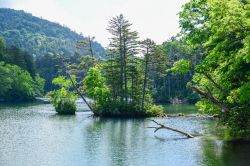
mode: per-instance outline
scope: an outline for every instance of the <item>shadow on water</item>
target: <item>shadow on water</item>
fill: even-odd
[[[190,138],[167,138],[161,137],[154,135],[154,139],[155,138],[158,140],[163,142],[167,141],[171,141],[182,140],[186,140]]]
[[[171,114],[176,114],[180,113],[189,114],[197,113],[198,109],[196,106],[187,104],[178,104],[172,105],[174,104],[167,104],[169,105],[164,105],[164,109],[166,113]]]
[[[191,133],[199,133],[203,135],[192,139],[188,139],[178,133],[166,130],[159,130],[155,134],[153,130],[145,127],[156,125],[148,119],[120,119],[92,117],[90,112],[76,112],[76,115],[58,115],[50,104],[27,104],[2,105],[0,112],[0,136],[1,140],[0,149],[0,165],[44,165],[48,166],[55,165],[70,165],[79,166],[83,165],[94,166],[122,166],[143,165],[147,166],[156,165],[165,165],[174,166],[178,165],[203,166],[229,166],[233,165],[240,166],[249,165],[250,161],[250,142],[234,141],[225,141],[217,135],[224,134],[216,131],[216,121],[199,118],[184,117],[168,118],[158,118],[157,122]]]
[[[19,109],[24,108],[31,106],[34,106],[44,104],[40,101],[30,101],[26,102],[0,102],[0,109],[15,108],[21,108]]]
[[[249,162],[250,162],[249,158],[250,154],[250,142],[248,141],[228,141],[208,140],[204,140],[201,145],[202,147],[202,152],[201,156],[203,165],[214,166],[249,166]]]
[[[145,140],[147,138],[146,134],[145,125],[145,120],[141,119],[127,119],[121,118],[123,119],[101,118],[93,118],[93,121],[87,125],[86,130],[87,131],[86,136],[87,137],[86,142],[86,151],[89,152],[87,158],[92,158],[92,162],[97,161],[101,158],[104,158],[103,165],[109,165],[120,166],[131,165],[131,162],[135,156],[132,156],[133,151],[141,147],[145,147]],[[141,136],[145,138],[145,139],[137,139],[136,140],[137,136]],[[96,155],[96,151],[98,151],[98,155]],[[93,164],[97,164],[98,166],[98,162]]]

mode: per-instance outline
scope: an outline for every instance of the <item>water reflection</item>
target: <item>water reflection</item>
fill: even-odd
[[[32,104],[30,105],[18,105],[12,106],[2,105],[0,108],[0,136],[1,140],[0,147],[0,165],[22,165],[20,166],[39,165],[53,166],[55,165],[66,166],[70,165],[79,166],[85,165],[90,166],[142,166],[155,166],[166,166],[184,165],[193,166],[220,165],[224,166],[229,165],[247,165],[250,161],[250,146],[249,142],[226,142],[219,139],[214,132],[217,124],[213,121],[204,119],[183,117],[156,119],[160,122],[172,127],[181,129],[190,133],[198,133],[202,135],[193,139],[187,139],[183,136],[177,133],[166,130],[160,130],[156,133],[145,127],[155,125],[147,119],[124,119],[92,118],[90,112],[77,112],[75,116],[62,116],[55,113],[51,105]]]
[[[145,129],[145,120],[138,120],[132,119],[128,120],[124,119],[118,119],[98,118],[94,118],[91,124],[87,125],[86,129],[87,133],[86,138],[86,149],[88,157],[86,158],[92,158],[92,162],[94,156],[94,161],[98,161],[98,157],[107,159],[102,161],[104,165],[112,165],[116,166],[131,165],[130,161],[134,156],[131,155],[132,152],[145,146],[145,139],[135,139],[139,135],[146,138]],[[102,156],[95,156],[97,151]]]
[[[202,163],[204,164],[202,165],[215,166],[248,166],[250,161],[249,157],[250,155],[250,142],[246,141],[232,141],[204,140],[202,144],[203,149],[202,152],[201,156],[203,159]]]

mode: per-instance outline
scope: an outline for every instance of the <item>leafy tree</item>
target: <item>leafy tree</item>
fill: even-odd
[[[70,80],[66,80],[66,77],[64,76],[60,76],[54,79],[53,80],[53,84],[57,85],[61,88],[60,89],[52,91],[49,92],[48,95],[50,98],[50,100],[55,108],[56,112],[57,112],[60,114],[75,114],[75,113],[77,109],[76,104],[77,96],[74,92],[70,91],[70,89],[72,86],[72,84]]]
[[[33,59],[28,53],[21,50],[16,47],[12,46],[11,48],[7,49],[2,39],[0,37],[0,52],[1,56],[0,67],[0,83],[1,81],[0,90],[0,101],[17,101],[34,99],[34,97],[43,95],[44,81],[37,73],[36,75]]]
[[[97,111],[98,109],[98,107],[105,107],[105,105],[109,104],[110,98],[110,92],[109,88],[105,85],[105,79],[102,74],[98,65],[97,65],[93,67],[88,71],[88,74],[84,79],[83,83],[84,87],[83,87],[85,92],[89,95],[88,96],[95,100],[95,107]],[[99,104],[100,106],[96,105]]]
[[[56,87],[53,83],[52,85],[52,80],[60,75],[66,75],[65,70],[62,66],[61,64],[61,60],[58,57],[58,56],[52,53],[49,53],[42,57],[37,58],[36,63],[36,67],[38,72],[41,76],[43,78],[47,81],[45,81],[45,86],[44,88],[46,92],[50,91],[56,88]]]
[[[76,80],[79,82],[83,80],[83,78],[85,78],[89,69],[94,66],[94,65],[97,61],[97,59],[92,57],[88,55],[87,56],[83,56],[76,54],[74,56],[70,57],[67,61],[67,68],[70,73],[71,74],[76,76]]]
[[[143,58],[138,56],[139,48],[138,35],[136,31],[132,31],[130,28],[132,24],[128,20],[124,19],[123,15],[119,15],[119,16],[112,18],[109,23],[108,30],[112,36],[108,50],[108,59],[103,61],[100,66],[96,66],[90,69],[84,80],[84,89],[88,96],[94,99],[94,114],[102,116],[119,116],[117,117],[126,116],[131,117],[156,116],[162,113],[163,108],[153,105],[151,96],[146,89],[147,80],[145,85],[143,82],[148,79],[144,77],[145,69],[145,65],[143,65]]]
[[[37,75],[35,80],[33,80],[33,79],[28,72],[15,65],[5,64],[7,63],[1,62],[0,63],[0,79],[1,83],[0,88],[0,100],[3,101],[18,101],[34,99],[35,96],[39,96],[43,94],[43,79],[42,79]]]
[[[199,46],[204,48],[203,54],[204,58],[199,65],[196,66],[196,72],[191,83],[188,85],[196,92],[202,96],[202,100],[198,104],[202,111],[208,112],[207,111],[220,114],[223,120],[231,129],[231,135],[238,137],[246,137],[250,132],[249,128],[250,124],[249,99],[248,101],[250,75],[249,60],[250,51],[249,38],[250,34],[249,15],[249,1],[235,0],[224,1],[216,0],[193,0],[184,6],[184,9],[181,13],[181,25],[186,39],[191,47],[196,47],[199,43]]]
[[[5,50],[6,46],[4,40],[0,38],[0,61],[4,61],[6,59],[5,54]]]
[[[9,64],[7,67],[6,64],[2,61],[0,61],[0,83],[1,81],[0,88],[0,95],[1,97],[5,96],[6,92],[7,92],[11,89],[11,85],[13,81],[12,77],[11,76],[11,72]]]

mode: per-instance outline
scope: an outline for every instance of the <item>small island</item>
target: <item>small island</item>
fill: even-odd
[[[45,1],[18,0],[0,1],[0,165],[77,165],[99,165],[103,166],[118,165],[169,165],[173,166],[192,165],[213,165],[217,166],[240,165],[249,165],[250,143],[250,0],[182,0],[178,1],[158,0],[134,1],[130,0],[114,1],[109,0],[101,1],[80,0],[68,1],[49,0]],[[16,9],[24,9],[32,13]]]
[[[122,14],[111,19],[108,26],[108,30],[112,36],[107,53],[107,58],[101,60],[95,58],[91,46],[92,40],[90,39],[86,41],[79,42],[79,47],[85,46],[86,42],[89,50],[91,64],[90,65],[87,73],[83,80],[77,80],[74,74],[75,68],[72,74],[72,66],[68,64],[64,57],[60,56],[62,64],[65,68],[68,80],[62,76],[54,79],[53,84],[60,86],[62,89],[50,92],[49,95],[54,106],[57,112],[63,114],[67,114],[67,109],[69,115],[76,111],[75,106],[76,96],[83,98],[83,99],[95,116],[116,117],[126,117],[135,118],[163,116],[164,114],[163,107],[153,103],[151,92],[152,83],[150,83],[150,75],[158,75],[163,71],[156,69],[162,66],[165,60],[164,54],[159,54],[160,50],[160,47],[156,45],[154,41],[150,39],[139,41],[138,32],[131,30],[131,24]],[[93,99],[94,103],[87,103],[82,94],[84,94]],[[72,88],[76,94],[75,96],[70,90]]]

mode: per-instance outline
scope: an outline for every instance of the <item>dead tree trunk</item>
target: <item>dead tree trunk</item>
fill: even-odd
[[[71,82],[73,87],[76,92],[83,100],[87,105],[92,112],[93,112],[93,108],[91,106],[87,101],[85,98],[80,92],[75,84],[75,83],[70,74],[66,71],[67,74],[70,79]]]
[[[158,125],[157,127],[146,127],[149,128],[154,128],[155,129],[154,133],[155,132],[161,129],[166,129],[177,132],[183,135],[184,135],[189,138],[193,138],[195,137],[190,134],[183,131],[181,131],[177,129],[169,127],[159,123],[154,120],[150,120],[152,121]]]
[[[91,106],[87,101],[85,98],[78,89],[78,88],[71,76],[67,69],[67,67],[64,61],[65,59],[61,56],[58,57],[62,60],[61,61],[67,75],[69,78],[76,93],[77,94],[80,96],[87,105],[92,112],[93,112],[93,108]]]

